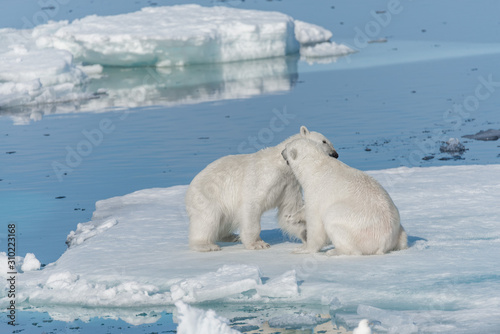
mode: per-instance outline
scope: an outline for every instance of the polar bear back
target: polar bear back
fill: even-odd
[[[217,205],[227,213],[233,212],[246,203],[261,205],[267,210],[276,206],[276,200],[285,185],[291,182],[296,182],[291,172],[283,174],[278,166],[269,164],[269,160],[278,162],[283,169],[286,165],[281,158],[279,151],[272,147],[252,154],[231,155],[223,157],[211,163],[194,178],[185,197],[189,198],[194,193],[199,193],[214,200],[212,205]]]
[[[392,250],[406,248],[406,234],[400,224],[400,218],[398,210],[388,193],[375,179],[363,172],[327,156],[313,143],[299,139],[287,145],[285,156],[304,191],[308,236],[308,245],[310,238],[310,227],[315,229],[316,233],[326,233],[335,246],[338,253],[345,254],[382,254]],[[324,226],[324,230],[315,228],[319,221]],[[321,235],[315,235],[314,240],[320,240]],[[307,245],[313,250],[321,246],[314,247]]]

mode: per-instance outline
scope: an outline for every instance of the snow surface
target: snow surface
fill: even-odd
[[[26,272],[40,269],[41,265],[40,261],[37,259],[33,253],[27,253],[22,264],[21,269],[24,272]]]
[[[261,237],[272,245],[269,250],[257,251],[245,250],[241,244],[223,243],[221,252],[201,253],[190,251],[187,245],[188,221],[184,206],[185,186],[147,189],[97,202],[91,222],[79,225],[69,236],[71,247],[54,263],[49,264],[41,270],[19,273],[17,306],[48,312],[55,320],[89,319],[96,316],[118,318],[133,324],[155,322],[158,316],[131,308],[149,308],[159,311],[173,308],[176,302],[208,305],[224,318],[249,316],[247,312],[230,310],[246,304],[252,309],[253,322],[278,321],[281,326],[287,326],[283,312],[262,308],[263,305],[292,305],[296,313],[306,304],[327,309],[336,323],[352,329],[364,318],[376,321],[375,332],[402,333],[449,333],[484,332],[500,328],[500,298],[497,293],[500,287],[500,208],[497,201],[500,188],[500,165],[456,166],[421,168],[401,168],[368,172],[385,186],[400,210],[403,225],[409,234],[409,249],[380,256],[351,256],[329,257],[321,253],[315,255],[291,254],[297,244],[285,238],[277,228],[275,212],[265,213]],[[290,327],[298,323],[298,314],[290,311]],[[8,302],[5,289],[1,289],[0,308]],[[312,320],[305,309],[302,320]],[[202,319],[207,314],[194,317]]]
[[[109,16],[92,15],[70,22],[66,21],[50,22],[37,26],[30,30],[0,29],[0,108],[4,108],[22,105],[37,105],[90,99],[100,97],[97,91],[87,91],[87,84],[102,72],[102,65],[131,67],[142,66],[168,67],[200,64],[221,63],[279,57],[299,53],[302,44],[306,46],[304,57],[332,57],[354,52],[347,47],[329,41],[333,33],[321,27],[294,19],[282,13],[221,7],[203,7],[195,4],[144,8],[138,12]],[[313,46],[319,43],[323,46],[317,49]]]

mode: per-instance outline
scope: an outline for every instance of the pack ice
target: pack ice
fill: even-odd
[[[127,195],[98,201],[91,221],[79,224],[68,236],[68,249],[57,261],[40,269],[33,254],[17,261],[19,265],[17,304],[20,308],[48,312],[54,319],[68,321],[98,317],[120,318],[132,324],[156,322],[162,311],[176,312],[175,304],[179,309],[179,317],[187,334],[204,325],[229,331],[225,319],[247,321],[251,326],[266,321],[283,327],[300,328],[322,323],[325,314],[337,324],[353,329],[364,317],[376,323],[375,330],[379,333],[484,333],[500,328],[500,265],[500,208],[498,204],[500,165],[452,166],[421,168],[400,168],[369,172],[387,189],[400,211],[403,223],[409,235],[409,249],[380,256],[350,256],[328,257],[323,254],[291,254],[299,244],[288,239],[277,228],[276,213],[271,211],[263,216],[261,237],[272,246],[269,250],[256,251],[246,250],[241,244],[225,243],[220,252],[202,253],[190,251],[188,247],[188,221],[184,206],[184,196],[187,186],[141,190]],[[7,297],[6,280],[0,281],[0,307],[5,307],[9,301]],[[219,316],[212,312],[195,310],[200,307],[214,309]],[[6,264],[6,254],[1,253],[0,264]],[[1,265],[1,275],[6,276],[7,268]]]
[[[101,73],[103,66],[122,66],[126,67],[145,66],[166,67],[229,62],[278,57],[298,53],[303,45],[307,50],[307,57],[337,56],[352,52],[349,48],[329,41],[333,33],[319,26],[296,20],[282,13],[219,7],[204,7],[197,5],[180,5],[174,6],[144,8],[138,12],[104,17],[93,15],[70,22],[66,21],[52,22],[38,26],[31,30],[0,29],[0,108],[21,105],[50,103],[96,97],[95,92],[85,92],[85,85],[91,76]],[[316,53],[312,47],[322,45]]]

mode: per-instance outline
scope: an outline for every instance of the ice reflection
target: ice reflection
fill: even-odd
[[[234,99],[243,99],[265,94],[271,94],[287,92],[293,88],[298,78],[297,69],[298,56],[289,56],[249,61],[228,63],[197,65],[165,68],[145,67],[128,68],[114,67],[105,67],[99,77],[91,78],[88,83],[78,88],[83,93],[90,93],[93,98],[85,100],[75,100],[63,103],[51,104],[42,104],[4,108],[0,107],[0,116],[9,116],[15,124],[22,125],[41,120],[44,115],[55,114],[64,114],[84,112],[103,112],[113,108],[132,108],[153,105],[163,105],[169,107],[179,105]]]

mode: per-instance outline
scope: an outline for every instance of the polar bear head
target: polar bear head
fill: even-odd
[[[310,159],[317,162],[319,157],[329,155],[323,147],[324,144],[313,141],[306,138],[300,138],[292,141],[287,144],[285,148],[281,153],[282,156],[289,166],[290,165],[295,171],[294,166],[300,167],[300,162]]]
[[[315,143],[328,155],[334,158],[338,158],[339,156],[337,152],[330,141],[323,135],[320,133],[313,131],[309,131],[305,126],[301,126],[300,131],[300,138],[308,139],[309,140]]]

